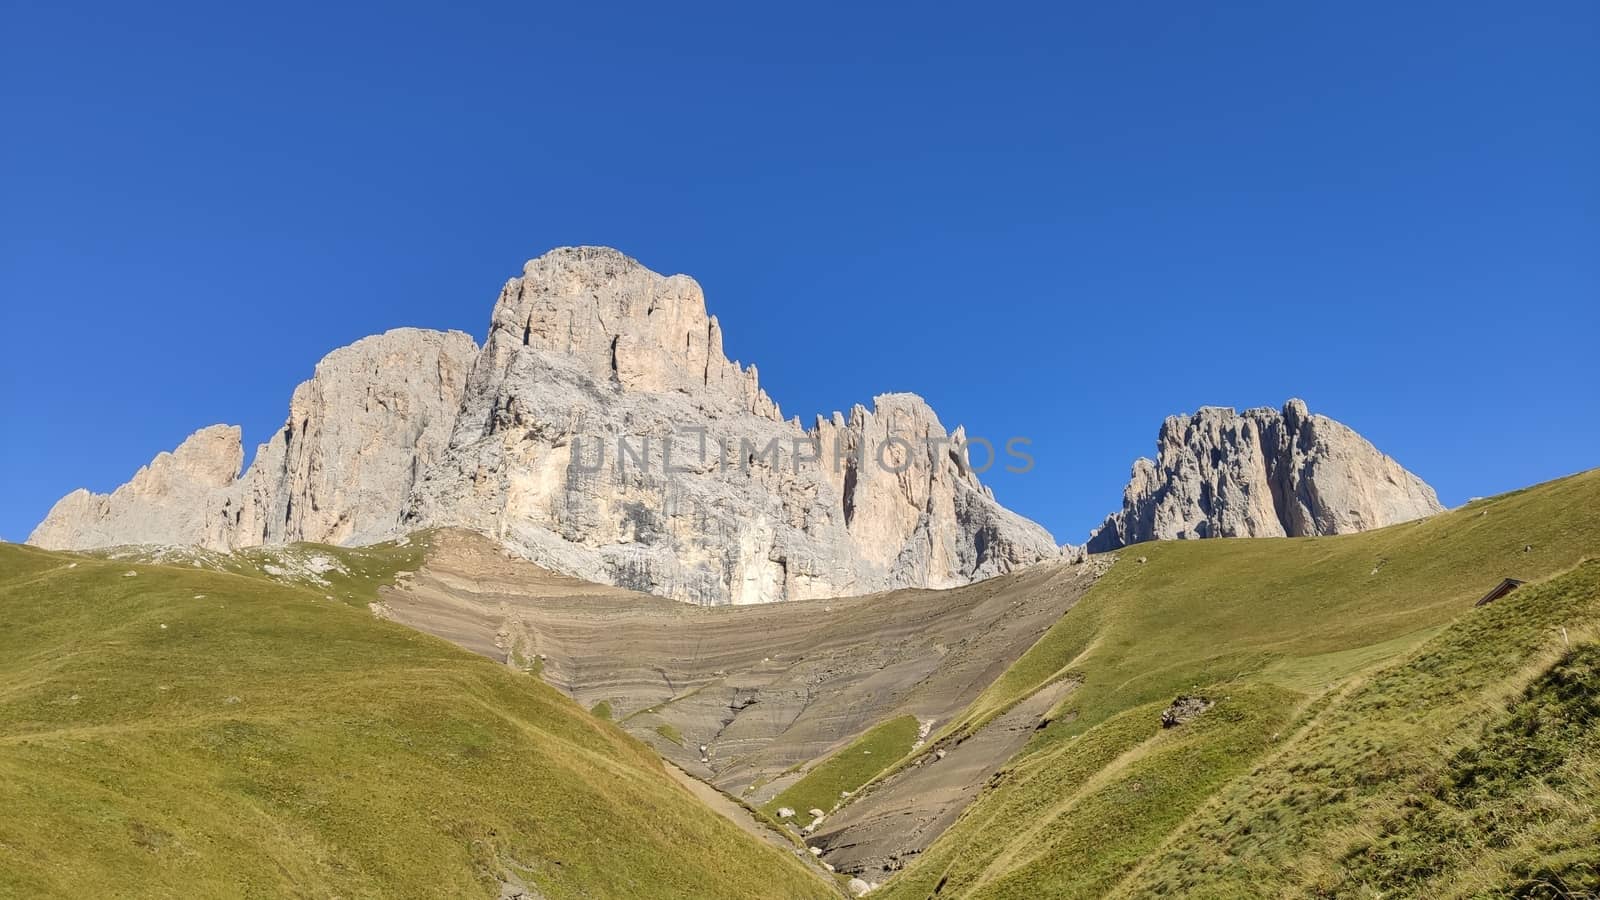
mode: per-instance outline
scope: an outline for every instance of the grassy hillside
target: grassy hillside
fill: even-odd
[[[1108,574],[945,733],[969,730],[1051,681],[1068,676],[1080,682],[1003,774],[943,837],[884,888],[887,897],[1074,897],[1176,895],[1442,896],[1517,891],[1520,896],[1569,896],[1529,885],[1586,885],[1600,852],[1589,700],[1595,691],[1590,628],[1600,610],[1600,568],[1582,559],[1600,555],[1600,471],[1465,506],[1424,522],[1332,539],[1177,542],[1129,547]],[[1202,694],[1216,704],[1188,725],[1163,730],[1159,714],[1178,693]],[[1489,607],[1473,610],[1473,601],[1506,575],[1536,582]],[[1453,793],[1438,786],[1486,780],[1499,785],[1490,795]],[[1537,748],[1548,710],[1559,722]],[[1476,876],[1448,875],[1470,861]]]
[[[934,739],[962,737],[1053,682],[1074,685],[1040,730],[951,828],[874,897],[1600,897],[1600,470],[1483,501],[1422,522],[1341,538],[1157,543],[1128,548],[1095,587]],[[696,801],[644,746],[609,723],[609,703],[587,711],[540,682],[369,613],[376,586],[420,564],[428,537],[356,551],[311,545],[222,556],[140,548],[87,557],[0,546],[0,896],[510,896],[526,887],[542,897],[821,897],[835,892],[789,853],[752,837]],[[843,790],[859,796],[907,757],[919,728],[909,715],[879,723],[758,810],[832,808]],[[1178,693],[1204,697],[1211,706],[1181,726],[1163,729],[1160,715]],[[1474,610],[1473,601],[1505,576],[1531,582],[1493,605]]]
[[[546,897],[819,897],[833,891],[791,856],[760,842],[697,803],[641,744],[532,679],[400,626],[377,620],[364,608],[373,585],[415,554],[402,546],[350,554],[328,548],[344,569],[303,585],[192,565],[150,565],[0,547],[0,897],[119,896],[495,897],[526,885]]]
[[[1600,642],[1600,561],[1589,561],[1570,573],[1513,594],[1455,624],[1402,663],[1357,680],[1319,715],[1308,717],[1291,740],[1174,833],[1162,850],[1118,885],[1120,894],[1185,893],[1227,898],[1293,891],[1328,897],[1600,896]]]

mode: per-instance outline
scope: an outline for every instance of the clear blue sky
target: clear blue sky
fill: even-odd
[[[0,414],[0,536],[20,541],[59,495],[81,485],[104,492],[201,425],[240,423],[252,448],[282,423],[291,390],[330,348],[400,324],[484,332],[498,288],[528,258],[560,244],[612,244],[660,271],[694,274],[725,326],[730,354],[759,364],[766,387],[788,413],[828,412],[894,389],[924,393],[948,426],[1035,440],[1036,471],[991,480],[1001,500],[1076,543],[1117,503],[1133,457],[1150,453],[1162,417],[1202,405],[1276,405],[1293,395],[1350,424],[1435,485],[1447,504],[1600,465],[1600,5],[1557,3],[1212,4],[850,5],[507,4],[467,10],[396,5],[7,3],[0,32],[0,323],[4,336]]]

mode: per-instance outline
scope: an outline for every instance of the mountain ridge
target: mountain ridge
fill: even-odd
[[[28,539],[48,549],[83,549],[129,543],[191,544],[219,550],[305,541],[362,546],[432,527],[461,527],[487,535],[532,561],[569,575],[708,606],[859,595],[905,587],[952,588],[1081,551],[997,502],[968,457],[964,429],[947,430],[920,395],[895,392],[802,426],[761,389],[757,367],[726,358],[720,324],[689,275],[662,276],[611,247],[565,247],[531,260],[500,289],[482,347],[468,334],[402,327],[334,349],[292,393],[287,419],[240,474],[243,452],[237,426],[203,427],[107,496],[76,490],[59,501]],[[1122,506],[1091,537],[1087,550],[1100,552],[1151,539],[1348,533],[1441,512],[1433,490],[1350,429],[1291,400],[1281,410],[1210,407],[1163,423],[1156,460],[1136,460]]]
[[[757,369],[725,358],[719,321],[707,312],[701,287],[686,275],[662,276],[610,247],[570,247],[531,260],[501,289],[482,348],[464,333],[399,328],[332,351],[294,392],[288,419],[238,478],[238,429],[204,428],[107,496],[77,490],[58,502],[28,541],[55,550],[131,543],[193,544],[222,550],[301,540],[345,544],[372,543],[425,527],[460,526],[488,534],[535,562],[571,575],[707,605],[860,594],[900,587],[951,587],[1058,556],[1059,546],[1042,527],[1000,506],[959,451],[964,431],[948,432],[920,396],[890,393],[802,428],[761,389]]]
[[[512,810],[613,782],[544,768],[533,782],[500,774],[528,754],[498,722],[541,680],[672,760],[701,764],[758,818],[795,842],[764,842],[816,862],[848,892],[903,896],[1276,895],[1289,886],[1318,895],[1475,896],[1499,886],[1526,896],[1580,896],[1594,888],[1595,656],[1597,470],[1468,504],[1435,518],[1321,540],[1181,540],[1032,569],[961,589],[744,608],[702,609],[534,571],[476,535],[433,531],[363,549],[302,545],[229,554],[120,552],[74,558],[3,546],[14,642],[32,646],[45,619],[55,640],[103,650],[3,656],[23,674],[4,708],[6,758],[30,802],[44,783],[75,802],[28,806],[0,845],[90,849],[85,867],[0,866],[0,881],[84,887],[115,878],[134,890],[202,876],[276,883],[290,862],[306,884],[387,885],[395,895],[466,885],[567,897],[619,882],[607,854],[655,870],[649,879],[598,895],[777,895],[777,886],[731,883],[757,863],[800,893],[808,883],[756,844],[728,839],[677,861],[654,839],[659,778],[612,784],[644,832],[596,857],[566,808],[532,821],[490,811],[531,784]],[[423,637],[382,630],[399,622],[436,635],[534,679],[469,703],[440,689],[487,682]],[[254,812],[196,830],[192,818],[151,814],[150,795],[217,806],[246,800]],[[78,771],[156,773],[113,797]],[[454,802],[457,785],[493,802],[443,819],[416,815]],[[566,713],[548,720],[585,741],[613,733]],[[1527,583],[1485,608],[1474,601],[1506,574]],[[376,804],[405,826],[374,841],[369,806]],[[1469,872],[1439,854],[1460,837],[1476,856]],[[162,744],[178,711],[203,737]],[[173,767],[142,761],[180,758],[204,777],[173,784]],[[448,855],[481,834],[491,839],[488,857]],[[420,766],[371,765],[374,752],[412,754]],[[675,800],[666,814],[717,828]],[[371,781],[352,791],[339,774],[352,765]],[[885,682],[884,653],[913,679]],[[251,841],[268,824],[295,841]],[[377,858],[376,869],[318,861]],[[986,652],[972,641],[1011,630]],[[452,703],[485,721],[466,727]],[[943,685],[926,694],[921,670]]]

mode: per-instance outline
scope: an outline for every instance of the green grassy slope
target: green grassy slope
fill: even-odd
[[[546,897],[819,897],[833,892],[794,858],[757,840],[703,807],[667,776],[650,750],[537,681],[404,627],[377,620],[363,607],[374,581],[405,561],[410,550],[365,551],[348,560],[335,591],[194,567],[137,564],[0,546],[0,897],[119,896],[495,897],[505,884],[530,886]]]
[[[1504,576],[1534,579],[1568,568],[1584,556],[1600,553],[1600,469],[1482,501],[1433,518],[1366,533],[1325,538],[1160,542],[1129,547],[1086,597],[977,700],[958,728],[986,719],[1071,669],[1089,677],[1066,703],[1073,716],[1058,717],[1050,738],[1078,733],[1120,709],[1244,673],[1322,661],[1334,663],[1324,676],[1330,680],[1374,658],[1362,658],[1363,647],[1399,653],[1458,615]],[[1346,667],[1333,654],[1351,654]]]
[[[1528,587],[1463,619],[1403,662],[1360,679],[1259,766],[1218,794],[1213,804],[1184,824],[1152,860],[1117,887],[1122,894],[1179,893],[1217,897],[1269,896],[1287,892],[1332,897],[1600,896],[1600,642],[1600,560],[1541,584]]]
[[[1593,563],[1574,569],[1584,557],[1600,556],[1600,472],[1592,472],[1467,506],[1424,522],[1332,539],[1177,542],[1130,547],[1106,576],[948,730],[971,729],[1056,677],[1080,680],[1039,734],[953,828],[885,888],[885,897],[1098,897],[1109,893],[1232,896],[1259,894],[1439,895],[1425,865],[1402,878],[1398,858],[1440,837],[1418,836],[1401,849],[1349,852],[1358,842],[1345,829],[1391,828],[1389,820],[1323,821],[1307,812],[1345,801],[1362,816],[1377,815],[1348,781],[1407,796],[1401,747],[1429,757],[1441,779],[1445,762],[1433,735],[1451,734],[1458,749],[1494,743],[1485,734],[1509,695],[1545,677],[1561,624],[1581,643],[1600,606]],[[1318,754],[1317,734],[1339,722],[1377,722],[1343,769]],[[1371,687],[1380,671],[1403,672],[1408,665],[1477,672],[1452,694],[1443,682]],[[1163,731],[1159,711],[1182,691],[1215,699],[1216,706],[1187,726]],[[1504,576],[1545,580],[1479,611],[1471,603]],[[1594,773],[1579,762],[1572,793],[1549,803],[1581,805]],[[1241,847],[1266,842],[1253,869],[1223,839],[1242,828]],[[1345,781],[1323,793],[1305,786],[1322,766],[1333,766]],[[1512,883],[1511,866],[1531,864],[1526,853],[1484,875],[1498,886]],[[1281,846],[1262,836],[1280,834],[1295,815],[1305,839]],[[1598,819],[1592,804],[1568,823],[1592,833]],[[1436,704],[1453,710],[1417,729],[1413,719]],[[1274,770],[1283,776],[1270,790],[1251,791],[1252,781]],[[1582,657],[1567,663],[1571,681],[1583,685]],[[1513,791],[1518,803],[1546,787],[1529,783]],[[1525,850],[1541,839],[1529,836],[1511,842]],[[1513,758],[1522,750],[1500,747],[1493,755]]]
[[[800,822],[809,822],[808,811],[815,808],[829,813],[839,804],[845,792],[854,792],[880,773],[897,763],[913,748],[920,730],[916,717],[907,715],[888,719],[871,728],[835,754],[819,763],[802,778],[762,806],[767,813],[776,815],[778,809],[786,807],[795,810]]]

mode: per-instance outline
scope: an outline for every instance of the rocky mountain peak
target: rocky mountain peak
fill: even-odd
[[[1147,540],[1217,537],[1303,536],[1349,533],[1415,519],[1443,511],[1432,488],[1348,427],[1328,417],[1311,413],[1303,400],[1291,399],[1280,410],[1261,406],[1240,413],[1229,407],[1203,407],[1192,415],[1168,417],[1159,431],[1156,459],[1136,459],[1121,511],[1111,515],[1089,540],[1089,550],[1099,552]]]
[[[750,603],[962,584],[1058,555],[1045,530],[999,506],[958,451],[962,434],[949,435],[927,404],[913,394],[887,394],[805,431],[764,394],[756,370],[726,359],[720,327],[696,281],[684,275],[662,276],[609,247],[570,247],[531,260],[500,291],[482,350],[464,333],[398,329],[331,352],[293,393],[288,418],[241,477],[238,428],[206,429],[108,496],[76,491],[58,503],[30,540],[43,546],[72,549],[123,543],[192,543],[220,549],[305,540],[360,545],[433,526],[460,526],[488,535],[536,563],[564,573],[702,604]]]
[[[571,358],[598,383],[614,383],[624,391],[661,393],[674,392],[705,398],[713,411],[743,411],[775,419],[781,418],[777,405],[760,389],[755,366],[744,368],[724,356],[722,331],[715,317],[708,315],[702,290],[695,280],[683,274],[663,277],[614,249],[598,247],[559,248],[526,263],[522,276],[506,282],[492,312],[490,331],[480,363],[483,379],[508,368],[523,349]]]
[[[196,483],[217,486],[225,485],[237,477],[243,464],[242,431],[238,426],[214,425],[195,431],[168,457],[160,453],[151,464],[151,470],[170,463],[171,469]]]
[[[701,603],[746,603],[852,594],[903,586],[949,586],[1054,556],[1058,550],[1043,528],[1003,511],[950,457],[949,437],[925,403],[913,395],[887,395],[807,431],[781,414],[759,385],[755,367],[742,368],[724,356],[721,331],[697,284],[685,275],[661,276],[615,251],[573,247],[533,260],[500,293],[487,343],[472,371],[454,434],[441,464],[424,475],[410,501],[406,520],[415,525],[461,526],[486,531],[538,563],[582,577]]]

